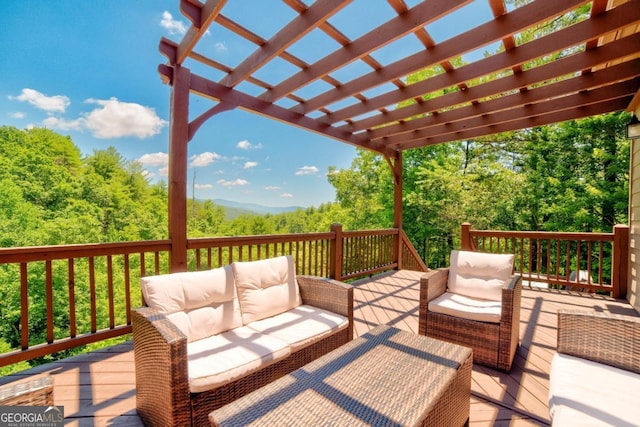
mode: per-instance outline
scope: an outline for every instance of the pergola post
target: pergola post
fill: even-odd
[[[402,154],[401,150],[396,150],[394,154],[394,160],[392,169],[394,177],[394,227],[401,231],[402,227],[403,205],[403,167]],[[401,248],[402,240],[399,232],[394,247],[394,259],[397,260],[398,265],[398,269],[402,269],[402,252]]]
[[[168,201],[169,238],[171,242],[170,263],[170,272],[187,271],[187,173],[189,130],[189,97],[191,74],[190,70],[180,65],[174,65],[173,78],[171,84],[171,109],[169,142]]]

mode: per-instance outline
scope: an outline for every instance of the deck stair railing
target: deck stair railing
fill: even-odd
[[[1,308],[9,324],[0,325],[12,334],[8,342],[15,349],[0,355],[0,367],[131,333],[130,311],[143,303],[139,285],[140,276],[169,273],[170,266],[171,240],[154,241],[15,248],[0,248],[0,296],[5,299]],[[395,229],[356,231],[343,231],[341,225],[335,224],[329,232],[278,235],[202,238],[187,239],[188,270],[211,269],[238,261],[258,260],[281,255],[292,255],[296,259],[296,273],[346,280],[398,268],[410,268],[427,271],[414,248],[401,230]]]

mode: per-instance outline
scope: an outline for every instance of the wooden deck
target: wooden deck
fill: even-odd
[[[475,426],[492,425],[549,425],[547,405],[549,364],[556,345],[556,311],[562,307],[637,315],[630,305],[624,302],[597,296],[585,296],[575,293],[526,288],[523,293],[520,329],[520,345],[512,371],[507,374],[479,366],[473,368],[470,425]],[[49,373],[53,376],[55,404],[64,406],[67,426],[142,426],[135,410],[135,377],[131,342],[53,363],[0,379],[0,385],[22,380],[27,377]],[[418,281],[421,273],[405,270],[387,273],[355,282],[355,334],[360,335],[379,324],[386,324],[417,333],[418,325]]]

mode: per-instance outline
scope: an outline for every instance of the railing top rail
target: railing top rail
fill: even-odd
[[[471,229],[470,233],[472,237],[493,237],[542,239],[572,240],[593,241],[613,241],[614,233],[571,232],[555,232],[533,231],[513,231],[491,230],[475,230]]]
[[[78,258],[96,256],[119,255],[143,252],[160,251],[169,251],[172,243],[168,240],[156,240],[154,241],[147,241],[104,243],[81,244],[46,246],[20,247],[0,248],[0,264],[13,263],[20,263],[61,259]]]
[[[356,237],[362,236],[385,235],[395,235],[399,233],[399,229],[395,228],[390,229],[368,230],[347,231],[343,231],[343,237]]]
[[[275,235],[266,235],[232,236],[216,237],[194,238],[188,239],[187,244],[188,249],[195,249],[207,247],[223,247],[233,245],[251,245],[271,243],[279,243],[297,241],[309,241],[329,239],[334,238],[335,233],[331,232],[319,232],[317,233],[302,233]]]

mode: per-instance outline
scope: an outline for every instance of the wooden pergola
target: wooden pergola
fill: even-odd
[[[262,35],[225,15],[226,0],[180,0],[180,10],[192,22],[185,36],[178,43],[162,38],[159,49],[169,60],[158,67],[163,80],[172,86],[169,161],[169,236],[172,241],[171,270],[186,270],[187,145],[201,125],[214,115],[238,108],[278,120],[383,155],[395,176],[395,227],[402,227],[402,152],[408,149],[466,139],[624,110],[635,111],[640,104],[640,0],[534,0],[519,8],[507,7],[504,0],[485,0],[494,18],[473,28],[460,27],[453,37],[437,43],[429,33],[429,26],[440,22],[455,27],[455,12],[469,5],[473,0],[438,0],[412,1],[410,7],[402,0],[387,0],[388,17],[381,23],[373,18],[368,31],[351,40],[335,22],[368,22],[366,3],[347,0],[284,0],[273,7],[274,14],[284,8],[292,18],[272,34]],[[210,51],[204,34],[215,25],[242,41],[255,46],[250,54],[236,66],[228,66],[200,52]],[[316,52],[331,43],[314,44],[314,61],[308,62],[295,53],[297,44],[311,45],[319,34],[334,41],[332,50]],[[590,18],[568,26],[546,24],[589,3]],[[283,61],[295,70],[273,82],[262,80],[260,70]],[[190,93],[210,99],[211,107],[195,118],[190,118]],[[403,51],[402,46],[413,46],[413,52],[385,65],[376,58],[383,49]],[[518,35],[525,30],[546,25],[549,30],[544,36],[520,44]],[[495,52],[471,63],[461,65],[460,56],[489,47]],[[424,80],[409,83],[407,76],[425,69],[437,70]],[[305,98],[309,85],[319,88]],[[539,61],[561,52],[554,61]],[[251,15],[250,5],[243,12]]]

